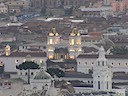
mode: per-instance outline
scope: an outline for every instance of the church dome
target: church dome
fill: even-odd
[[[51,75],[48,73],[42,70],[43,71],[41,71],[35,75],[34,79],[52,79]]]
[[[35,79],[52,79],[52,78],[50,74],[44,71],[44,63],[42,61],[42,64],[40,66],[40,72],[35,75],[34,78]]]

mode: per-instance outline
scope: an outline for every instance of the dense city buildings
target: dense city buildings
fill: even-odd
[[[0,96],[128,96],[128,11],[128,0],[0,0]]]
[[[48,15],[52,14],[55,15],[53,11],[53,10],[56,11],[57,9],[58,13],[58,14],[62,14],[62,13],[67,15],[72,14],[81,14],[76,12],[78,11],[82,11],[78,9],[82,7],[83,7],[87,8],[88,11],[88,8],[94,8],[94,9],[99,8],[100,10],[100,7],[106,5],[106,4],[112,7],[111,10],[110,8],[108,9],[113,11],[113,12],[120,13],[126,12],[126,11],[128,7],[127,3],[128,1],[126,0],[5,0],[7,1],[3,0],[5,1],[0,1],[1,3],[6,4],[4,5],[8,7],[6,7],[8,11],[5,13],[9,12],[8,13],[12,12],[10,13],[17,13],[17,15],[22,14],[22,12],[26,11],[26,12],[30,11],[29,12],[33,11],[37,12],[41,11],[42,13],[43,14]],[[103,7],[103,10],[106,10],[106,8],[104,9]],[[108,7],[107,5],[106,7]],[[99,11],[98,9],[97,11]],[[94,13],[96,13],[95,11]]]

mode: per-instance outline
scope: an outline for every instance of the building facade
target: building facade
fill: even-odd
[[[51,32],[49,34],[47,38],[48,39],[47,42],[47,57],[50,59],[54,59],[58,57],[60,55],[58,54],[54,54],[56,53],[55,50],[56,49],[57,51],[57,49],[59,50],[61,48],[67,49],[67,51],[65,50],[66,53],[70,53],[69,54],[61,55],[60,57],[68,59],[68,58],[73,59],[74,59],[82,52],[81,47],[81,36],[79,32],[78,32],[76,28],[73,29],[69,37],[69,41],[66,41],[66,44],[65,41],[61,40],[60,36],[56,31],[54,27]]]
[[[93,69],[93,86],[94,90],[101,91],[111,91],[112,89],[112,80],[113,74],[111,68],[112,67],[108,65],[108,62],[106,58],[105,57],[105,52],[103,47],[102,46],[99,50],[99,56],[97,60],[96,59],[96,64],[94,64]]]
[[[127,7],[128,9],[128,4],[127,6],[128,1],[126,0],[111,0],[111,2],[113,9],[114,12],[122,12],[126,11]]]
[[[0,3],[0,13],[8,13],[8,6],[3,3]]]

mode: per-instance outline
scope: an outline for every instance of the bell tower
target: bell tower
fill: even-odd
[[[96,61],[96,65],[95,63],[93,70],[94,68],[93,73],[93,89],[96,91],[111,91],[112,89],[112,80],[113,74],[111,68],[112,67],[108,65],[107,60],[105,57],[105,51],[103,47],[101,45],[101,48],[99,50],[99,56],[97,60]]]
[[[10,49],[12,48],[8,45],[6,45],[5,50],[5,55],[8,56],[10,55],[11,51]]]
[[[55,28],[52,28],[51,32],[48,34],[47,41],[47,49],[48,47],[47,51],[48,55],[46,56],[50,59],[53,59],[54,57],[54,52],[55,48],[60,42],[60,37],[58,33],[58,31],[57,33]]]
[[[73,59],[77,57],[81,52],[82,51],[81,48],[81,35],[78,31],[77,28],[73,28],[71,34],[70,32],[69,41],[69,54],[71,59]]]

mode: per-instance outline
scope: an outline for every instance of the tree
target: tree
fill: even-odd
[[[45,16],[46,14],[46,8],[45,7],[41,9],[41,15]]]
[[[16,66],[17,69],[22,70],[28,70],[28,75],[27,73],[28,77],[28,84],[30,84],[30,69],[39,69],[39,65],[36,63],[32,61],[27,61],[23,62],[23,63]]]
[[[63,77],[65,74],[65,72],[57,68],[48,68],[47,71],[52,77],[55,75],[58,77]]]
[[[72,15],[73,9],[73,7],[65,9],[65,15],[69,15],[68,16]]]
[[[123,47],[114,47],[114,48],[110,50],[110,52],[116,55],[116,54],[120,55],[124,55],[128,54],[128,49],[126,47],[122,46]]]

